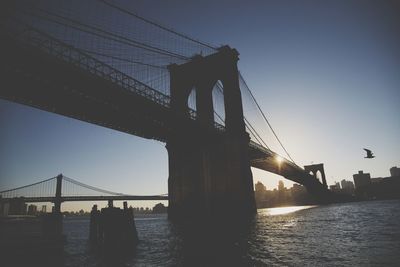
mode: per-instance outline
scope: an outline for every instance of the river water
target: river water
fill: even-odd
[[[385,201],[362,202],[319,206],[311,206],[265,209],[259,209],[257,215],[253,221],[247,224],[247,228],[225,243],[211,240],[188,240],[177,227],[168,221],[166,215],[156,215],[144,218],[135,218],[140,241],[135,252],[123,259],[110,263],[105,263],[100,253],[92,250],[87,242],[89,222],[87,218],[64,218],[64,230],[68,241],[64,249],[65,253],[64,266],[102,266],[106,265],[115,266],[400,266],[400,200]]]

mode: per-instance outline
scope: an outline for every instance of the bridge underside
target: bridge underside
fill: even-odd
[[[141,96],[129,91],[106,79],[82,70],[75,66],[31,47],[4,40],[0,52],[1,58],[0,69],[2,74],[1,83],[0,98],[31,106],[47,111],[70,117],[120,131],[150,139],[164,141],[167,131],[166,123],[169,115],[168,109]]]

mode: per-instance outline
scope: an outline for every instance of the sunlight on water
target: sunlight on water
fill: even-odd
[[[63,228],[67,238],[62,267],[83,266],[91,267],[102,266],[375,266],[400,266],[399,242],[400,238],[400,199],[391,201],[373,201],[313,206],[303,206],[260,209],[255,221],[250,223],[236,236],[224,241],[217,238],[200,238],[202,229],[196,228],[197,234],[184,235],[183,228],[168,221],[167,214],[155,214],[148,217],[136,216],[135,221],[140,241],[134,254],[114,263],[104,262],[103,251],[92,251],[88,246],[89,229],[90,225],[89,217],[68,217],[63,220]],[[0,241],[3,241],[4,228],[0,224]],[[38,255],[46,248],[40,248],[29,254]],[[27,264],[15,266],[45,266]],[[9,247],[8,240],[2,249]],[[16,226],[12,231],[21,231]],[[52,267],[57,265],[46,265]]]
[[[295,212],[297,211],[312,208],[317,206],[314,205],[311,205],[307,206],[292,206],[286,207],[268,208],[259,210],[259,213],[267,215],[281,215],[290,213]]]

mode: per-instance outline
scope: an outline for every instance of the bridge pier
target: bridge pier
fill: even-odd
[[[253,182],[248,153],[249,137],[245,130],[237,67],[238,55],[237,51],[228,47],[222,47],[218,53],[205,57],[198,56],[191,61],[182,65],[173,65],[169,66],[171,78],[171,109],[174,114],[171,124],[173,128],[166,145],[169,158],[169,178],[168,183],[169,205],[169,217],[173,219],[180,218],[212,216],[213,218],[220,216],[248,217],[249,214],[254,214],[256,210],[254,197]],[[225,112],[225,131],[219,131],[215,129],[213,113],[212,90],[219,79],[223,85]],[[197,110],[196,123],[188,118],[188,96],[194,87],[196,91],[196,104]]]
[[[255,211],[252,177],[250,166],[246,164],[246,156],[240,153],[246,145],[241,138],[229,136],[225,136],[220,138],[204,138],[193,143],[193,141],[182,142],[182,139],[175,142],[171,141],[167,145],[169,157],[169,178],[168,182],[169,206],[169,218],[175,218],[200,215],[201,216],[217,216],[253,214]]]
[[[122,210],[119,208],[113,207],[111,199],[108,207],[101,210],[101,212],[97,210],[97,205],[94,205],[91,212],[90,221],[90,233],[89,238],[92,244],[103,246],[106,255],[114,254],[118,252],[129,251],[138,243],[138,237],[134,219],[133,208],[128,208],[126,200]]]

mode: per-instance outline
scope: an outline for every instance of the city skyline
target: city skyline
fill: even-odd
[[[367,1],[344,2],[319,4],[315,1],[310,1],[305,4],[288,6],[282,2],[271,1],[242,7],[237,1],[228,6],[222,2],[210,11],[210,16],[200,16],[186,24],[187,18],[210,8],[211,2],[201,3],[179,3],[183,16],[177,17],[172,4],[154,1],[146,3],[138,1],[128,7],[136,12],[157,20],[173,28],[214,44],[229,44],[240,52],[239,68],[269,119],[292,156],[300,166],[316,163],[324,163],[328,184],[332,184],[337,180],[348,179],[360,169],[375,176],[387,176],[390,167],[399,166],[400,128],[398,103],[400,98],[399,54],[397,49],[400,45],[397,12],[390,4],[380,5]],[[133,194],[162,194],[167,192],[168,164],[164,144],[156,141],[146,140],[108,129],[5,101],[0,99],[0,175],[1,179],[0,188],[6,189],[54,176],[61,172],[83,182],[114,191]],[[253,168],[253,182],[260,180],[270,188],[275,187],[282,178]],[[364,147],[372,149],[376,156],[375,160],[364,159]],[[226,8],[226,16],[221,20],[218,14],[221,8]],[[160,8],[151,10],[151,5],[157,2]],[[250,29],[264,29],[255,34]],[[272,143],[271,137],[264,133],[266,139]],[[285,180],[285,185],[290,186],[292,182]],[[239,10],[244,13],[239,21]]]

